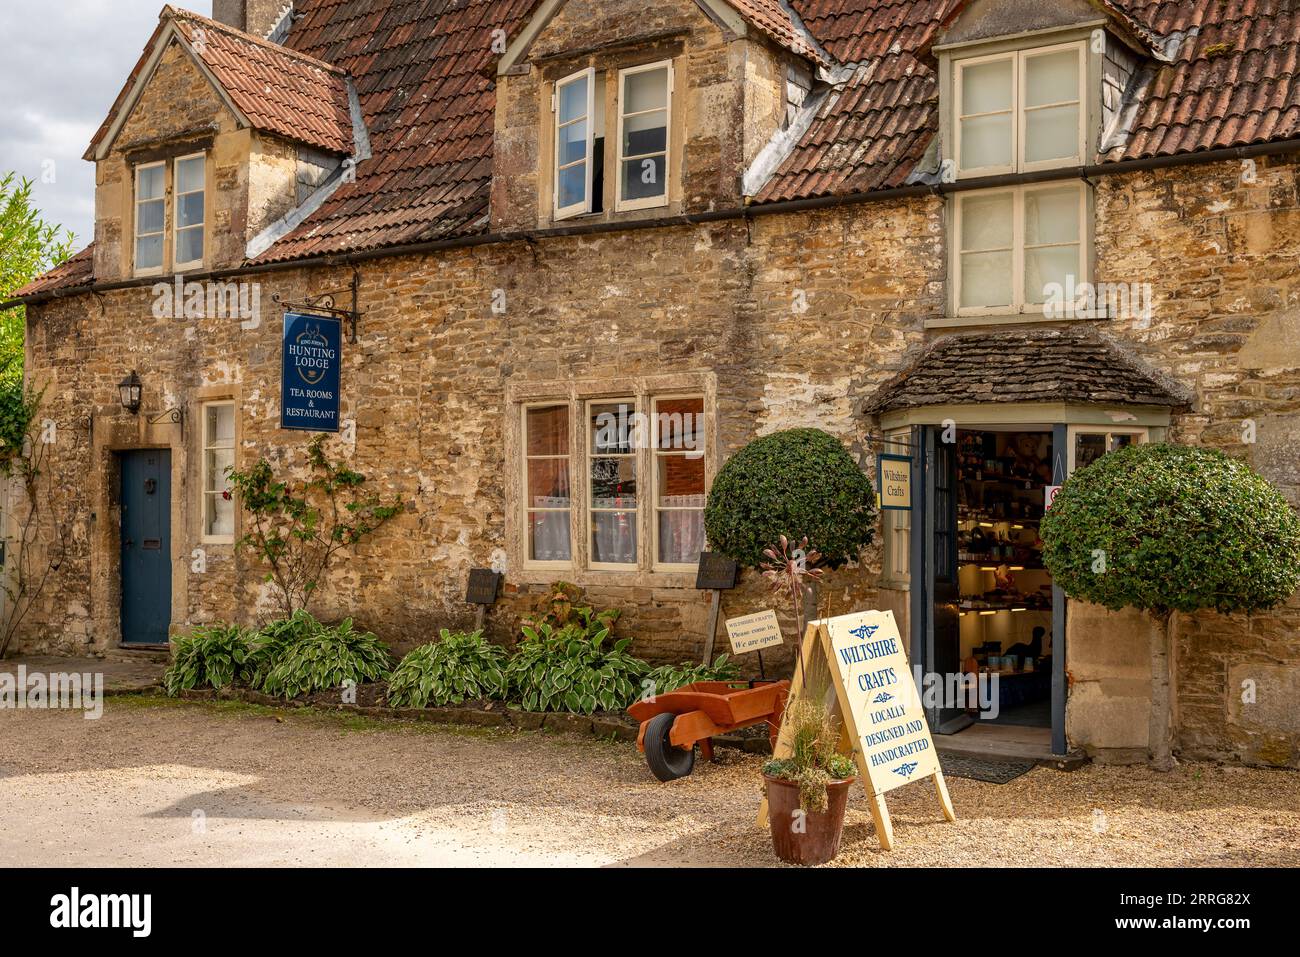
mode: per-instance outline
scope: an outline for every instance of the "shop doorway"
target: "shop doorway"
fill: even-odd
[[[1042,563],[1039,531],[1049,489],[1064,480],[1064,428],[1046,425],[950,427],[926,426],[915,429],[914,486],[921,491],[913,525],[913,593],[913,656],[930,676],[964,676],[963,687],[980,682],[985,708],[947,695],[930,705],[928,718],[937,734],[994,740],[1000,737],[1023,745],[1037,742],[1044,752],[1064,753],[1064,670],[1058,652],[1064,651],[1064,597]]]

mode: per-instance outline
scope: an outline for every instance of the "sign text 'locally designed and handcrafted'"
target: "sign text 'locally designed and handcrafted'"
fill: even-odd
[[[282,364],[281,424],[282,429],[316,432],[339,432],[341,348],[341,321],[334,318],[288,312],[284,317]]]

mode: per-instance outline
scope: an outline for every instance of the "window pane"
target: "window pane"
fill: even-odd
[[[592,514],[592,561],[598,563],[623,564],[635,564],[637,547],[636,538],[636,512],[598,512]]]
[[[204,194],[200,192],[179,196],[177,203],[177,222],[178,228],[182,228],[200,225],[204,223]]]
[[[974,117],[962,120],[961,152],[960,165],[964,169],[1011,165],[1012,159],[1012,115],[1008,113],[979,117]]]
[[[1078,71],[1079,57],[1077,50],[1072,49],[1050,54],[1030,56],[1026,58],[1026,88],[1023,95],[1026,108],[1079,100],[1080,90]]]
[[[1109,451],[1115,451],[1133,444],[1135,440],[1135,436],[1131,434],[1115,434],[1110,436],[1109,443]]]
[[[963,254],[961,258],[961,307],[970,308],[1011,305],[1012,269],[1012,255],[1010,251],[1003,252]]]
[[[584,77],[573,81],[561,87],[559,95],[559,123],[567,123],[580,117],[586,116],[588,103],[588,79]]]
[[[637,503],[637,489],[634,458],[595,458],[591,460],[591,507],[597,509],[635,508]]]
[[[568,508],[571,504],[571,498],[569,464],[566,459],[529,459],[527,467],[527,481],[528,485],[526,508]]]
[[[1078,139],[1079,106],[1052,107],[1028,112],[1025,116],[1026,124],[1024,158],[1027,163],[1075,157],[1079,150]]]
[[[1014,194],[1010,192],[986,195],[961,198],[962,230],[962,249],[972,251],[1011,248],[1013,239]]]
[[[177,193],[186,193],[196,191],[202,191],[204,187],[204,157],[193,157],[176,162],[176,187]]]
[[[657,492],[659,505],[668,508],[703,508],[705,492],[705,467],[703,458],[693,458],[683,455],[660,455],[657,462]]]
[[[698,564],[700,554],[704,549],[705,536],[702,510],[664,511],[659,513],[659,548],[658,561],[667,564]]]
[[[973,114],[1012,110],[1013,58],[1008,58],[961,69],[962,96],[962,116],[969,116]]]
[[[559,208],[564,209],[586,202],[586,163],[581,163],[561,171],[559,179]]]
[[[205,446],[210,447],[220,446],[233,447],[234,439],[234,405],[208,405],[206,409],[205,423],[206,427],[205,436]]]
[[[189,263],[201,261],[203,257],[203,228],[199,226],[177,232],[177,246],[176,259],[178,263]]]
[[[234,526],[235,512],[234,501],[226,498],[219,494],[205,494],[205,534],[211,536],[233,536],[235,530]]]
[[[1085,467],[1106,453],[1106,438],[1105,434],[1087,433],[1076,434],[1075,447],[1075,465],[1076,469]]]
[[[1025,192],[1025,244],[1031,246],[1064,243],[1078,243],[1080,239],[1080,195],[1078,187],[1072,186],[1063,189],[1033,190]]]
[[[569,451],[568,406],[552,406],[552,407],[528,409],[526,415],[527,447],[527,456],[547,455],[567,455]]]
[[[1076,286],[1084,280],[1079,274],[1079,246],[1073,245],[1025,250],[1025,281],[1024,298],[1027,303],[1044,303],[1047,297],[1046,286],[1058,283],[1062,290],[1070,288],[1069,277],[1074,276]]]
[[[656,405],[656,447],[660,449],[700,453],[704,452],[703,398],[687,398],[659,401]]]
[[[138,170],[137,193],[137,200],[156,199],[163,197],[165,180],[165,167],[160,165]]]
[[[586,156],[587,146],[588,125],[585,119],[561,128],[559,132],[559,163],[563,166],[583,160]]]
[[[666,108],[668,103],[667,87],[668,83],[668,69],[665,67],[624,76],[624,94],[622,112],[627,114]]]
[[[664,152],[667,146],[667,114],[661,111],[627,118],[624,125],[623,157],[633,157]]]
[[[227,473],[234,465],[234,449],[211,449],[205,452],[205,473],[206,483],[205,492],[219,492],[228,488]]]
[[[571,560],[571,531],[570,512],[540,512],[528,514],[529,558],[534,561],[562,561],[566,562]]]
[[[135,264],[137,269],[143,269],[156,268],[162,266],[163,242],[162,234],[137,239]]]
[[[645,446],[645,440],[641,433],[639,418],[636,414],[635,404],[630,402],[592,404],[590,411],[590,448],[594,454],[616,455],[631,454],[637,449]]]
[[[153,233],[161,233],[164,228],[164,200],[157,200],[138,204],[138,234],[142,236]]]
[[[623,165],[623,184],[622,195],[625,200],[635,200],[661,197],[665,195],[665,157],[658,157],[626,161]]]

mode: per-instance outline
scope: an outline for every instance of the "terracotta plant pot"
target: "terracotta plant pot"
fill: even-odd
[[[800,813],[799,785],[764,774],[769,805],[769,821],[774,851],[778,858],[786,862],[809,866],[824,864],[835,858],[839,851],[849,790],[856,778],[828,782],[827,788],[827,810],[819,813]]]

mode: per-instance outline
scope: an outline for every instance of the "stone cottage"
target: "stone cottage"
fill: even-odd
[[[704,499],[718,467],[755,436],[804,425],[834,433],[872,474],[886,461],[910,476],[914,509],[884,512],[878,545],[821,589],[831,611],[893,608],[926,671],[999,670],[1012,732],[1116,761],[1145,758],[1151,684],[1150,623],[1067,600],[1036,560],[1036,529],[1048,496],[1076,468],[1125,444],[1165,440],[1217,447],[1249,462],[1300,505],[1300,79],[1300,17],[1285,2],[1130,0],[215,0],[213,20],[169,7],[86,154],[97,170],[95,243],[26,288],[29,380],[43,390],[54,501],[36,546],[61,558],[18,640],[26,652],[81,654],[165,644],[167,636],[215,619],[250,623],[273,612],[262,568],[235,545],[245,521],[224,474],[263,458],[285,472],[302,471],[306,434],[283,427],[287,312],[340,319],[337,346],[316,327],[301,333],[340,355],[341,381],[328,449],[405,507],[398,518],[347,556],[315,601],[320,617],[352,616],[398,645],[474,620],[465,585],[471,568],[503,569],[505,587],[486,624],[502,640],[554,580],[577,583],[595,604],[623,609],[622,630],[649,660],[698,659],[705,645],[710,595],[695,589]],[[1175,747],[1183,754],[1300,767],[1300,597],[1267,615],[1180,617],[1173,654]],[[752,573],[723,597],[723,615],[746,614],[770,602]],[[965,734],[968,716],[936,707],[936,728]],[[653,434],[639,443],[619,424],[641,416]]]

